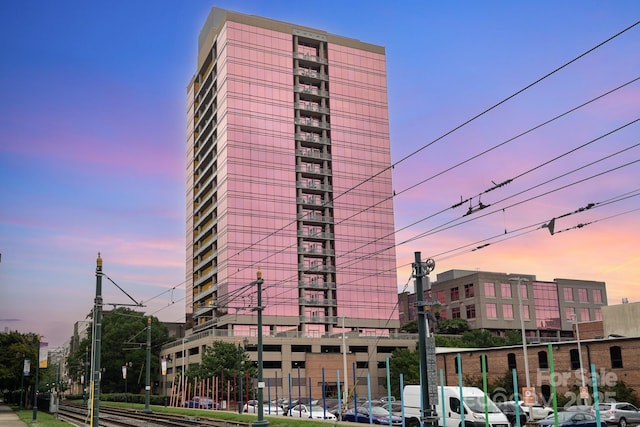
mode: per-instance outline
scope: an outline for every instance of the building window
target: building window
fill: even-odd
[[[603,301],[602,290],[600,289],[593,289],[592,292],[592,298],[594,303],[602,303]]]
[[[538,365],[540,369],[549,369],[547,352],[545,351],[539,351],[538,354]]]
[[[455,287],[450,289],[450,301],[455,301],[459,300],[459,288],[457,287]]]
[[[568,307],[566,308],[565,309],[565,319],[568,320],[574,321],[576,319],[575,314],[575,308],[573,307]]]
[[[484,292],[486,297],[494,297],[496,296],[495,291],[495,284],[490,282],[485,282],[484,285]]]
[[[594,311],[594,319],[597,321],[602,321],[602,312],[600,308],[595,308]]]
[[[580,321],[590,321],[590,312],[589,308],[581,308],[580,311]]]
[[[464,286],[465,294],[465,298],[470,298],[474,297],[474,284],[472,283]]]
[[[520,286],[520,298],[524,300],[527,299],[528,299],[528,294],[529,286],[528,288],[527,284],[521,283]]]
[[[528,320],[530,320],[531,319],[530,314],[529,305],[524,305],[522,306],[523,312],[523,319]]]
[[[588,298],[587,289],[585,288],[579,288],[578,291],[578,296],[579,302],[588,302]]]
[[[574,301],[573,294],[573,289],[571,288],[564,288],[563,290],[564,300],[568,302],[570,302]]]
[[[611,368],[623,368],[623,362],[622,358],[621,349],[619,346],[613,346],[609,348],[611,349],[610,350]]]
[[[546,384],[542,384],[544,385],[541,385],[541,393],[545,402],[549,402],[551,399],[551,389],[550,385]]]
[[[571,349],[570,352],[570,359],[571,369],[574,370],[580,369],[579,357],[579,353],[577,349]]]
[[[503,304],[502,308],[503,312],[503,318],[506,319],[514,319],[513,306],[512,304]]]
[[[517,370],[516,356],[515,353],[508,353],[507,356],[508,370],[512,370],[515,369]]]
[[[501,286],[501,294],[502,298],[510,298],[512,297],[511,290],[511,284],[509,283],[502,283]]]
[[[479,360],[480,366],[482,372],[483,362],[484,359],[484,370],[485,374],[489,370],[488,363],[488,359],[486,354],[481,354]]]
[[[456,355],[453,360],[454,360],[454,364],[455,372],[457,375],[459,372],[459,355]]]
[[[497,319],[497,305],[494,303],[487,303],[486,306],[486,317],[489,319]]]
[[[445,304],[446,302],[445,291],[443,290],[439,290],[436,295],[437,301],[441,303],[441,304]]]
[[[451,310],[451,318],[453,319],[457,319],[461,318],[460,309],[459,307],[453,307]]]
[[[476,317],[476,315],[475,304],[470,304],[466,306],[466,315],[467,319],[471,319]]]

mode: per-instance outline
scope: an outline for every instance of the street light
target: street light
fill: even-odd
[[[524,323],[524,315],[521,292],[521,282],[528,282],[528,279],[519,277],[515,277],[513,278],[509,278],[510,281],[517,281],[517,292],[519,307],[520,324],[521,330],[523,351],[525,372],[526,385],[527,389],[530,389],[530,381],[528,360],[527,347],[527,341],[525,328]]]
[[[572,318],[573,322],[572,322],[575,326],[577,342],[578,352],[579,363],[581,378],[581,386],[580,395],[582,392],[585,388],[585,380],[584,373],[582,356],[581,349],[581,345],[579,331],[579,324],[576,314],[571,314],[570,317]],[[583,404],[587,406],[587,398],[583,396]]]

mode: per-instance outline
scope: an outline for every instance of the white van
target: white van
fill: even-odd
[[[438,425],[442,427],[462,427],[462,412],[460,402],[463,401],[464,415],[464,427],[485,427],[485,393],[477,387],[462,387],[462,398],[460,394],[460,387],[454,386],[438,386],[438,402],[434,406],[438,419]],[[421,387],[417,385],[405,385],[403,392],[403,399],[405,422],[406,427],[419,427],[421,412]],[[486,399],[489,425],[493,427],[509,427],[509,421],[491,399],[487,395]],[[441,401],[444,392],[444,405]]]

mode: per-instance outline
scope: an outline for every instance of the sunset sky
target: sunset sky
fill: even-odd
[[[254,0],[60,1],[7,0],[0,2],[0,329],[38,333],[53,347],[63,345],[73,333],[74,322],[84,320],[94,305],[96,255],[101,252],[106,275],[163,322],[184,321],[186,87],[196,68],[197,36],[212,6],[303,25],[386,47],[399,291],[412,284],[410,266],[416,250],[437,262],[431,277],[451,269],[533,274],[542,282],[562,278],[606,281],[609,305],[640,300],[640,79],[640,4],[636,1],[421,1],[373,2],[369,0],[308,2]],[[132,301],[107,279],[103,281],[104,308]],[[554,236],[542,225],[556,218]]]

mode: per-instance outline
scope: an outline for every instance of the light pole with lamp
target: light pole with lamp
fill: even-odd
[[[513,278],[509,278],[510,281],[517,281],[517,294],[519,306],[519,312],[522,340],[524,363],[526,387],[526,392],[522,394],[525,401],[525,405],[529,406],[529,412],[528,416],[531,417],[531,403],[530,398],[527,397],[527,392],[531,393],[527,347],[527,340],[524,322],[524,312],[523,308],[521,290],[521,286],[522,282],[528,282],[528,279],[519,277],[515,277]]]
[[[573,321],[573,325],[575,325],[577,343],[578,351],[579,364],[581,379],[581,383],[580,394],[583,400],[583,404],[587,406],[587,398],[584,394],[586,390],[582,356],[581,349],[581,344],[579,330],[579,322],[577,321],[577,317],[575,313],[570,315]]]

